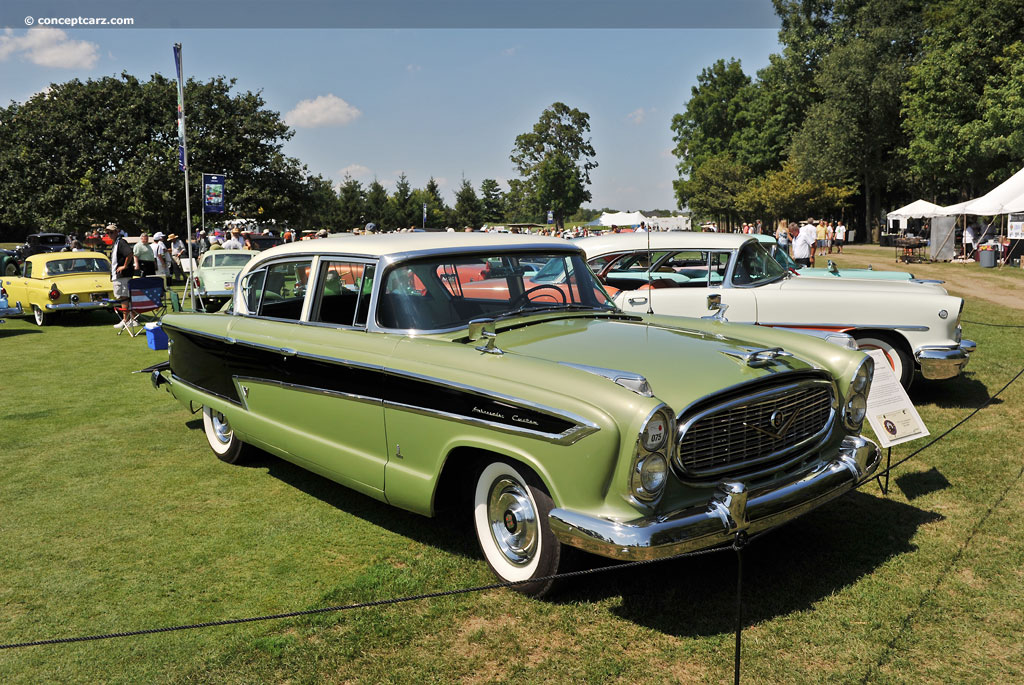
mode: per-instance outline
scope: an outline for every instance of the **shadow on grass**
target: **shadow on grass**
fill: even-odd
[[[0,327],[0,339],[6,339],[25,334],[33,334],[42,333],[43,331],[37,327],[33,329],[22,329],[6,328]]]
[[[858,581],[891,558],[917,549],[910,541],[921,525],[943,519],[941,515],[856,491],[751,543],[744,551],[743,612],[746,626],[810,608],[817,602]],[[621,596],[622,604],[611,610],[622,618],[673,636],[688,637],[729,633],[735,629],[736,555],[731,549],[706,556],[652,564],[648,567],[568,580],[553,599],[559,603],[592,601],[610,596]],[[588,556],[586,564],[595,565]]]
[[[930,471],[904,474],[896,478],[895,482],[909,501],[925,495],[948,488],[951,484],[945,476],[933,466]]]
[[[463,557],[480,558],[475,536],[469,524],[469,511],[462,517],[450,514],[444,517],[429,518],[388,505],[263,451],[258,451],[251,459],[245,462],[244,467],[265,469],[269,475],[329,505],[394,533]]]
[[[927,380],[920,377],[916,378],[908,393],[916,406],[927,405],[931,404],[941,408],[953,408],[974,409],[980,407],[988,400],[990,396],[987,386],[980,381],[976,380],[972,372],[965,372],[953,379],[938,381]],[[991,404],[998,404],[1003,401],[997,397]]]

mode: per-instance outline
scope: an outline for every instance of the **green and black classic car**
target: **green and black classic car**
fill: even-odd
[[[471,518],[484,557],[499,579],[524,582],[515,589],[536,596],[548,591],[564,544],[616,559],[651,559],[727,543],[740,531],[752,533],[781,524],[851,489],[874,472],[880,459],[877,446],[860,436],[873,362],[863,353],[791,332],[721,321],[622,312],[587,267],[582,250],[562,240],[491,234],[399,234],[290,243],[259,254],[241,272],[232,304],[220,313],[172,313],[162,319],[170,340],[169,361],[153,369],[153,383],[202,415],[208,441],[216,456],[233,464],[257,447],[382,501],[426,516],[457,515]]]

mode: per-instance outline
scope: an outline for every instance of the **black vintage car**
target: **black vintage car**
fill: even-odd
[[[59,252],[68,248],[68,237],[60,233],[38,233],[28,235],[24,244],[16,248],[17,259],[22,262],[32,255],[49,252]]]
[[[0,249],[0,276],[15,276],[20,275],[19,261],[17,256],[17,252],[13,250]]]

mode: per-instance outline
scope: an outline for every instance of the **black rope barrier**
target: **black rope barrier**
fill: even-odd
[[[39,646],[93,641],[239,624],[281,619],[384,606],[512,587],[525,584],[559,580],[635,568],[651,564],[712,554],[727,551],[730,547],[724,546],[683,553],[669,557],[636,561],[610,566],[587,569],[517,581],[508,581],[477,586],[364,602],[250,617],[237,618],[189,624],[65,638],[55,638],[16,643],[0,644],[0,650]]]
[[[525,584],[565,579],[631,569],[651,564],[718,553],[731,549],[735,552],[737,560],[737,574],[735,612],[734,683],[740,684],[743,616],[742,611],[743,548],[766,535],[774,532],[789,524],[791,520],[749,537],[745,531],[737,532],[731,545],[683,553],[664,558],[643,560],[516,581],[509,581],[477,586],[342,605],[256,616],[111,633],[0,644],[0,651],[28,647],[85,642],[274,620],[385,606],[512,587]],[[944,432],[905,457],[854,486],[852,492],[888,473],[944,438],[988,406],[1004,391],[1024,374],[1024,367],[981,405]],[[974,536],[973,530],[958,556]],[[1000,497],[1001,502],[1009,490],[1009,486]],[[812,511],[827,503],[822,503],[805,512]]]

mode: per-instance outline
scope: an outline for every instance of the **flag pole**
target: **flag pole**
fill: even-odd
[[[192,267],[193,263],[192,250],[192,232],[189,193],[189,180],[184,103],[184,85],[182,63],[182,47],[180,43],[174,43],[174,51],[175,63],[178,81],[178,116],[179,138],[179,165],[184,174],[186,214],[187,236],[187,250],[189,267],[189,272],[186,278],[187,290],[192,308],[195,309],[195,297],[193,287],[193,280]]]

